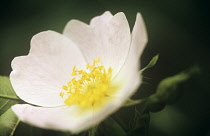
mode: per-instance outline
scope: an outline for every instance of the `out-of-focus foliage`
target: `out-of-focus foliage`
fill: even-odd
[[[17,103],[19,99],[16,95],[11,85],[9,78],[5,76],[0,76],[0,115],[1,115],[5,112],[13,105]]]
[[[195,74],[197,74],[201,71],[200,70],[198,66],[194,66],[189,69],[185,71],[170,77],[166,78],[160,82],[157,88],[157,89],[156,93],[147,98],[146,99],[146,107],[147,107],[149,111],[154,112],[161,110],[165,105],[173,104],[180,96],[180,90],[178,87],[179,85],[187,80],[192,76]],[[181,91],[183,91],[182,89]]]
[[[0,117],[0,136],[13,136],[14,133],[16,128],[19,123],[19,121],[17,117],[14,112],[10,109],[8,110],[3,114]]]
[[[0,136],[12,136],[19,122],[18,118],[16,116],[12,110],[9,108],[13,105],[17,103],[18,103],[19,98],[16,95],[11,85],[9,78],[5,76],[0,76]]]

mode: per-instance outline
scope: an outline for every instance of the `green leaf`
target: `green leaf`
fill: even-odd
[[[136,105],[141,103],[143,101],[141,99],[135,100],[129,99],[122,105],[125,107]]]
[[[16,128],[19,123],[19,121],[17,117],[14,112],[10,109],[8,110],[3,114],[0,116],[0,136],[12,136]]]
[[[4,76],[0,76],[0,115],[7,111],[11,106],[19,102],[17,101],[20,100],[15,93],[10,82],[10,79],[8,77]]]
[[[104,136],[126,136],[126,132],[124,130],[115,120],[110,117],[108,117],[101,125],[100,123],[99,129],[100,133]]]
[[[154,66],[156,63],[159,57],[159,53],[158,55],[154,56],[147,66],[140,70],[139,73],[141,73],[147,69]]]

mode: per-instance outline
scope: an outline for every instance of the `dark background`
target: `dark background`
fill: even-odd
[[[136,13],[141,12],[144,18],[148,32],[149,42],[141,58],[142,67],[146,66],[152,57],[159,53],[160,57],[156,66],[148,70],[144,73],[144,77],[148,77],[146,83],[140,89],[138,94],[145,96],[155,91],[156,87],[160,81],[166,77],[171,76],[195,64],[199,65],[201,69],[201,74],[191,79],[180,87],[182,94],[174,105],[167,106],[160,112],[151,114],[151,118],[149,134],[151,136],[199,136],[206,136],[210,135],[210,75],[210,67],[209,63],[210,55],[210,43],[209,38],[210,34],[209,27],[209,6],[207,1],[201,0],[140,0],[115,0],[111,1],[107,0],[71,0],[67,1],[45,0],[38,0],[34,1],[30,0],[7,0],[0,2],[0,75],[9,75],[11,70],[11,61],[14,57],[28,54],[30,46],[30,40],[32,36],[42,31],[49,30],[53,30],[62,33],[64,27],[67,22],[72,19],[77,19],[87,23],[95,16],[100,15],[105,11],[108,10],[114,14],[121,11],[125,13],[132,29],[134,24]]]

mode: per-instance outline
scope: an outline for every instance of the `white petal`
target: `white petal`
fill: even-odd
[[[129,53],[126,61],[123,67],[119,73],[113,81],[114,83],[119,84],[123,84],[123,85],[120,91],[116,95],[120,97],[121,100],[125,100],[129,98],[132,94],[133,95],[139,86],[141,82],[141,76],[138,71],[139,71],[139,65],[140,67],[139,61],[139,57],[140,57],[147,42],[147,34],[143,19],[140,13],[138,13],[136,19],[132,34],[132,41]]]
[[[114,78],[112,82],[115,84],[121,85],[120,86],[120,87],[116,94],[116,97],[122,101],[124,102],[132,96],[137,90],[141,83],[141,76],[138,71],[139,71],[139,62],[136,62],[135,58],[133,59],[128,59],[123,67],[117,76]],[[133,58],[131,57],[130,57],[128,58]]]
[[[112,16],[109,12],[105,12],[102,16],[97,17],[92,20],[90,26],[79,21],[75,20],[71,20],[66,26],[64,30],[64,35],[68,36],[73,42],[77,44],[88,62],[92,62],[93,59],[95,59],[100,56],[102,61],[103,65],[107,68],[111,66],[113,69],[113,75],[115,76],[119,71],[124,63],[128,53],[130,46],[131,37],[129,25],[125,16],[124,13],[117,13],[116,15]]]
[[[90,26],[94,26],[92,27],[96,26],[96,27],[101,25],[102,22],[104,25],[108,24],[110,20],[113,16],[109,11],[104,12],[101,16],[94,17],[90,22]]]
[[[93,111],[82,114],[78,114],[78,112],[76,106],[66,106],[50,108],[39,107],[35,107],[27,104],[19,104],[12,106],[12,109],[16,114],[20,120],[31,125],[47,129],[51,129],[63,131],[68,131],[72,133],[77,133],[87,129],[96,125],[103,120],[109,115],[119,108],[121,103],[117,102],[113,102],[115,103],[110,103],[99,111]]]
[[[132,38],[131,45],[134,51],[133,53],[135,53],[137,58],[139,58],[143,51],[148,40],[147,35],[146,27],[144,23],[144,21],[141,14],[139,13],[137,13],[136,20],[132,33]]]
[[[10,75],[10,79],[13,87],[18,96],[25,101],[29,103],[41,106],[56,106],[63,105],[63,99],[58,95],[62,91],[62,85],[66,84],[71,78],[70,74],[71,74],[73,66],[76,65],[79,67],[83,64],[85,65],[85,60],[78,48],[66,37],[58,33],[51,31],[45,31],[47,32],[42,32],[34,36],[31,41],[31,49],[29,55],[27,56],[16,57],[12,62],[12,68],[13,70]]]

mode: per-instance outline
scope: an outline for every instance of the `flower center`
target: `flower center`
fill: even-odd
[[[67,84],[62,86],[62,89],[66,91],[60,92],[60,96],[64,98],[65,97],[66,98],[64,102],[67,106],[74,105],[78,105],[82,107],[84,109],[89,108],[93,108],[91,107],[97,108],[104,104],[107,100],[111,98],[111,95],[115,92],[116,88],[111,83],[112,72],[112,68],[111,67],[107,69],[104,67],[100,59],[100,57],[98,57],[95,61],[94,59],[92,64],[88,63],[86,66],[86,70],[78,70],[75,65],[72,70],[72,74],[70,75],[75,76]]]

